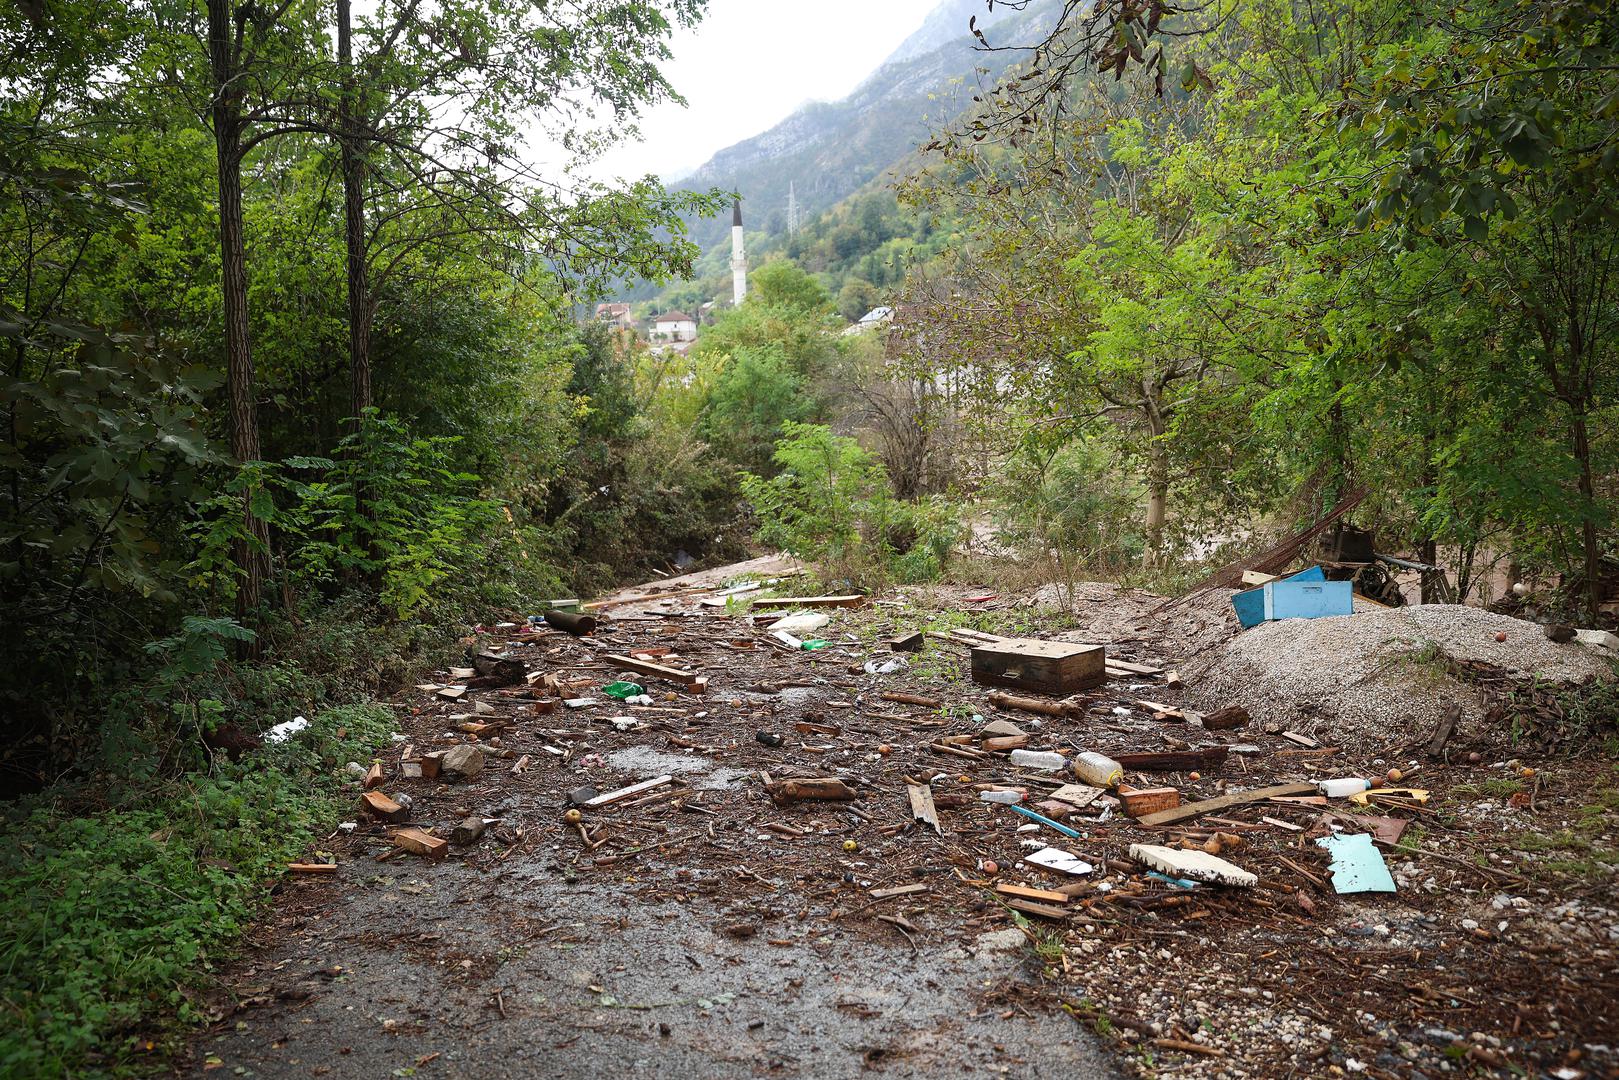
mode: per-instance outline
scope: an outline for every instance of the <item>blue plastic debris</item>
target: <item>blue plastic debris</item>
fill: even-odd
[[[1260,587],[1235,593],[1231,600],[1241,625],[1246,629],[1265,621],[1264,588]],[[1311,581],[1320,582],[1325,580],[1324,570],[1319,566],[1313,566],[1293,575],[1279,580],[1286,581]]]
[[[1191,889],[1196,888],[1198,883],[1191,880],[1173,877],[1158,871],[1148,871],[1146,875],[1149,878],[1162,881],[1183,889]]]
[[[1396,892],[1396,886],[1381,854],[1373,845],[1372,837],[1367,834],[1336,834],[1317,839],[1317,845],[1327,850],[1333,859],[1329,867],[1335,891],[1339,894],[1371,892]]]

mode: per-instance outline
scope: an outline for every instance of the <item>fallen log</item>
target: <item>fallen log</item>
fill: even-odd
[[[1023,711],[1061,718],[1065,718],[1083,710],[1072,703],[1064,702],[1051,702],[999,692],[989,694],[989,701],[998,708]]]
[[[597,618],[588,614],[553,609],[543,612],[543,618],[547,625],[576,636],[592,634],[597,626]]]

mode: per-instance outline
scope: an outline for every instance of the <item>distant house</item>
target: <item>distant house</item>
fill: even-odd
[[[653,342],[687,342],[695,339],[697,332],[697,323],[693,316],[679,311],[671,311],[653,317],[650,337]]]
[[[595,309],[595,319],[621,329],[634,329],[634,323],[630,313],[631,305],[627,303],[598,303]]]
[[[846,336],[871,330],[892,322],[896,311],[892,306],[878,306],[870,311],[859,320],[845,329],[842,333]]]

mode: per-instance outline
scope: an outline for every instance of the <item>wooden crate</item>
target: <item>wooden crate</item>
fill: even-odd
[[[1065,695],[1101,684],[1106,680],[1104,646],[1025,639],[1004,639],[974,647],[971,652],[971,673],[974,682],[985,686],[1012,687],[1059,695]]]

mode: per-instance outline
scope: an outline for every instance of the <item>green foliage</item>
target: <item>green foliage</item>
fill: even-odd
[[[710,391],[702,423],[702,434],[712,448],[726,459],[749,471],[764,473],[770,469],[774,445],[787,422],[810,420],[815,404],[805,396],[803,380],[791,367],[779,347],[764,346],[739,348]]]
[[[823,577],[846,580],[871,589],[894,577],[910,582],[936,578],[960,534],[959,520],[951,507],[939,502],[910,505],[892,498],[883,466],[853,438],[835,435],[827,426],[786,421],[773,458],[779,471],[772,479],[744,473],[741,486],[758,519],[757,537],[764,542],[820,564]]]
[[[0,901],[9,916],[0,932],[0,987],[11,1019],[0,1038],[0,1072],[15,1077],[62,1075],[114,1067],[147,1057],[133,1037],[164,1012],[186,1020],[199,1018],[192,1003],[201,970],[212,964],[243,927],[283,864],[301,853],[308,833],[329,826],[338,810],[341,787],[333,765],[366,757],[385,739],[392,720],[386,710],[373,706],[329,710],[315,717],[307,733],[207,773],[190,773],[128,805],[68,817],[43,800],[14,806],[6,816],[7,843],[0,855]]]

